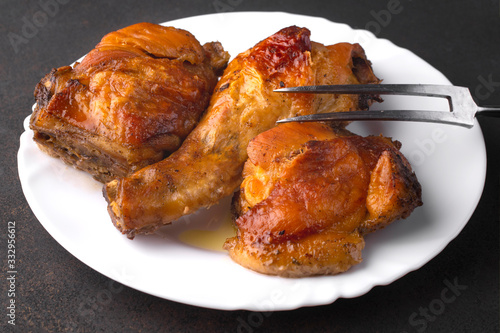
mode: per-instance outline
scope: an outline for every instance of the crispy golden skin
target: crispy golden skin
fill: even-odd
[[[198,122],[202,113],[207,107],[218,78],[230,58],[219,43],[208,43],[203,46],[188,31],[147,23],[139,23],[108,34],[99,43],[81,62],[73,67],[67,66],[52,70],[36,87],[35,94],[37,105],[31,119],[31,127],[34,131],[34,139],[44,151],[90,173],[97,179],[103,182],[127,175],[147,165],[159,161],[178,148],[181,143]]]
[[[242,167],[247,157],[246,147],[252,138],[275,125],[278,119],[326,111],[364,109],[371,102],[370,98],[350,95],[340,96],[317,96],[305,94],[281,94],[273,92],[276,88],[315,84],[374,83],[380,82],[373,73],[361,46],[343,43],[327,47],[317,43],[311,43],[309,29],[293,27],[283,29],[232,60],[217,85],[209,107],[199,124],[188,137],[179,150],[166,159],[143,169],[128,177],[115,180],[106,184],[104,192],[109,204],[108,210],[115,225],[130,238],[139,233],[147,233],[182,216],[193,212],[199,208],[211,206],[224,197],[232,194],[241,182]]]
[[[248,146],[248,160],[244,166],[243,181],[233,203],[238,231],[236,236],[227,240],[224,246],[229,252],[232,259],[243,266],[262,273],[291,277],[342,273],[362,260],[361,251],[364,246],[364,234],[384,227],[395,220],[408,217],[414,208],[421,205],[421,187],[409,164],[399,150],[400,144],[382,136],[361,137],[344,130],[334,130],[325,124],[313,123],[287,123],[258,135]]]

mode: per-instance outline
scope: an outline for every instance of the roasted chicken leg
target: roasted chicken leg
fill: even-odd
[[[260,134],[249,143],[248,150],[249,158],[244,167],[243,181],[233,203],[238,235],[227,240],[224,246],[233,260],[245,267],[265,274],[293,277],[339,273],[362,261],[361,251],[364,246],[363,236],[367,233],[384,227],[395,220],[407,217],[414,209],[422,204],[420,185],[408,162],[399,150],[399,142],[380,136],[361,137],[344,130],[317,123],[287,123]]]
[[[243,164],[247,158],[247,146],[252,138],[274,126],[276,121],[283,118],[326,111],[340,111],[366,109],[373,97],[348,95],[336,96],[317,96],[305,94],[280,94],[272,91],[280,87],[321,84],[336,84],[379,83],[360,45],[343,43],[330,46],[310,42],[310,30],[293,26],[281,30],[235,58],[229,64],[215,89],[210,105],[199,124],[176,152],[164,160],[144,168],[133,174],[107,183],[103,192],[109,204],[107,208],[116,227],[130,238],[140,233],[148,233],[202,207],[207,207],[217,203],[220,199],[233,193],[240,183]]]

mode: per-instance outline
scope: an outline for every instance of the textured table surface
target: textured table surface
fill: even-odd
[[[2,255],[0,299],[0,330],[26,332],[61,332],[70,331],[93,332],[295,332],[499,332],[499,221],[500,119],[481,119],[480,123],[485,139],[488,157],[488,168],[484,192],[477,208],[463,231],[436,257],[420,269],[410,273],[388,286],[376,287],[363,296],[353,299],[340,299],[329,305],[265,314],[246,311],[230,312],[199,308],[154,297],[115,283],[82,263],[71,255],[48,234],[33,214],[24,197],[18,178],[16,157],[23,120],[30,112],[35,84],[52,68],[66,65],[88,52],[105,33],[142,21],[158,23],[180,18],[223,11],[281,11],[327,18],[332,21],[346,23],[355,28],[368,28],[376,34],[412,51],[442,72],[453,84],[469,87],[477,101],[486,105],[500,104],[500,1],[412,1],[408,0],[318,1],[229,0],[189,1],[125,1],[15,0],[0,3],[0,157],[0,175],[2,179],[0,202],[0,251]],[[7,260],[8,221],[16,221],[16,326],[8,325],[9,287]],[[449,282],[462,285],[457,297],[443,307],[436,306]],[[106,299],[98,297],[111,288],[113,297]],[[27,27],[34,22],[39,25],[34,30]]]

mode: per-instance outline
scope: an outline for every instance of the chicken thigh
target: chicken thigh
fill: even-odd
[[[290,277],[331,274],[343,272],[361,261],[365,234],[384,227],[397,219],[406,218],[414,209],[422,204],[420,185],[408,162],[399,150],[399,142],[380,136],[362,137],[341,129],[333,129],[328,125],[317,123],[287,123],[260,134],[248,146],[248,160],[245,165],[243,175],[244,179],[233,202],[237,235],[227,240],[224,246],[233,260],[245,267],[262,273]]]

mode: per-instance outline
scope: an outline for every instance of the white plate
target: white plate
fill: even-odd
[[[346,273],[335,276],[289,279],[262,275],[243,268],[231,261],[225,252],[209,249],[203,244],[193,247],[194,236],[185,233],[204,233],[208,240],[218,240],[217,247],[221,246],[227,223],[229,199],[223,200],[221,204],[186,217],[150,236],[138,236],[132,242],[117,231],[111,223],[101,191],[101,185],[89,177],[40,152],[32,140],[32,133],[26,120],[18,157],[19,173],[25,196],[35,215],[50,234],[68,251],[90,267],[114,280],[143,292],[174,301],[215,309],[284,310],[331,303],[340,297],[358,297],[375,286],[388,284],[425,264],[441,251],[463,228],[472,214],[481,195],[485,179],[486,157],[484,141],[478,123],[471,129],[436,124],[381,122],[362,122],[351,125],[350,129],[360,134],[384,134],[403,142],[402,151],[412,163],[422,185],[424,206],[418,209],[406,220],[396,222],[387,228],[367,236],[363,262]],[[292,25],[307,27],[313,32],[310,39],[327,44],[342,42],[359,42],[364,47],[377,75],[387,83],[425,83],[446,84],[450,83],[442,74],[412,53],[366,31],[351,29],[348,25],[333,23],[324,19],[283,13],[243,12],[199,16],[164,23],[191,31],[202,43],[218,39],[233,57],[284,27]],[[396,108],[416,102],[419,108],[441,108],[447,103],[435,100],[404,98],[388,98],[384,105]]]

